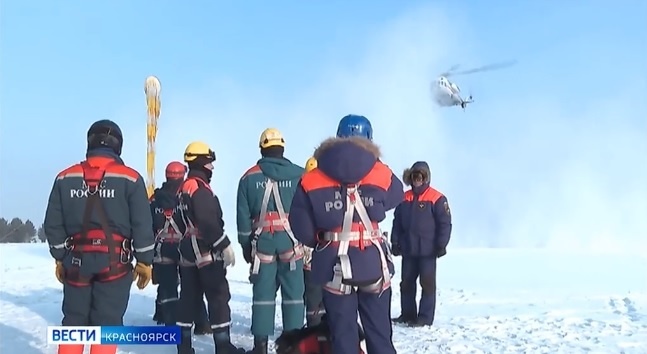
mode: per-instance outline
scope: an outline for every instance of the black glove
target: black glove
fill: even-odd
[[[153,285],[158,285],[158,281],[156,273],[157,273],[156,269],[157,268],[153,266],[152,271],[152,280],[151,280]]]
[[[251,245],[247,246],[243,246],[243,250],[242,248],[243,254],[244,260],[245,260],[247,264],[252,264],[253,260],[252,253],[252,249]]]
[[[391,252],[393,256],[401,256],[401,249],[398,243],[393,243],[391,247]]]
[[[446,248],[443,248],[439,249],[436,253],[436,257],[439,258],[440,258],[446,255],[447,253]]]

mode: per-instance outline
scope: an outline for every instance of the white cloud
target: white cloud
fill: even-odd
[[[500,102],[478,102],[456,121],[448,118],[452,110],[434,108],[429,95],[429,80],[446,68],[450,57],[460,57],[462,49],[453,44],[461,42],[460,34],[443,31],[450,19],[439,8],[425,7],[402,15],[376,33],[351,56],[343,52],[322,70],[321,80],[289,100],[272,100],[271,87],[259,88],[224,78],[214,80],[212,86],[183,92],[164,87],[162,116],[158,142],[158,185],[165,164],[172,159],[180,159],[187,142],[201,139],[212,145],[218,157],[213,185],[224,205],[229,232],[235,234],[235,192],[239,176],[258,159],[257,139],[263,129],[272,126],[282,130],[287,140],[287,157],[302,165],[320,140],[335,133],[338,119],[349,113],[365,114],[374,124],[376,142],[382,146],[385,160],[397,174],[416,160],[430,161],[438,188],[447,194],[453,209],[455,225],[454,243],[463,246],[544,246],[587,248],[628,248],[647,239],[647,166],[647,139],[631,119],[640,111],[645,116],[645,104],[638,105],[626,91],[604,102],[590,102],[576,111],[569,111],[561,103],[569,99],[543,92],[537,97],[510,97],[504,92]],[[144,141],[139,146],[131,142],[124,158],[143,162]],[[141,141],[144,131],[127,129],[126,141]],[[142,151],[136,157],[131,151]]]

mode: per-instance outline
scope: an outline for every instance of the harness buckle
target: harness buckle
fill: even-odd
[[[128,239],[124,239],[121,243],[121,248],[119,258],[120,263],[123,264],[130,264],[132,261],[132,255],[131,244]]]
[[[73,250],[74,246],[72,237],[67,237],[64,242],[64,248],[69,251]]]
[[[101,246],[103,242],[102,241],[101,239],[92,239],[91,241],[91,245],[94,246]]]

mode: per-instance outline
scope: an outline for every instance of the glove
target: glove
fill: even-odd
[[[252,264],[253,260],[252,253],[252,249],[251,245],[247,245],[249,246],[244,246],[242,247],[243,255],[244,259],[247,264]]]
[[[391,247],[391,252],[393,256],[401,256],[401,249],[398,243],[393,243]]]
[[[222,256],[224,263],[224,267],[226,268],[230,266],[234,266],[235,264],[235,254],[233,249],[231,245],[228,245],[222,252]]]
[[[137,262],[134,270],[133,277],[133,281],[137,281],[137,287],[141,290],[145,288],[150,282],[152,278],[152,266]]]
[[[446,249],[444,248],[442,248],[438,250],[436,254],[437,258],[440,258],[446,255],[447,253]]]
[[[310,264],[312,259],[312,256],[313,248],[307,247],[308,246],[303,246],[304,251],[304,255],[303,260],[304,264]]]
[[[55,275],[58,281],[62,284],[64,284],[65,276],[65,270],[63,266],[61,261],[56,261],[55,264]]]
[[[151,281],[153,285],[157,285],[158,284],[158,280],[156,274],[155,268],[153,265],[152,272]]]

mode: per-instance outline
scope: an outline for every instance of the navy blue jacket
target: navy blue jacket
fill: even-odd
[[[391,241],[394,247],[399,247],[403,256],[425,257],[436,256],[438,252],[445,249],[449,243],[452,227],[451,214],[446,196],[427,184],[418,188],[414,188],[405,193],[405,200],[395,209],[391,235]]]
[[[350,138],[331,138],[323,142],[316,150],[314,156],[318,162],[318,168],[304,174],[298,186],[289,215],[290,224],[297,239],[306,246],[314,248],[317,244],[317,232],[336,231],[342,227],[346,203],[346,185],[359,184],[358,189],[370,218],[373,222],[380,222],[385,219],[387,211],[396,207],[403,199],[404,195],[402,182],[394,175],[390,168],[378,160],[380,155],[379,148],[369,140],[358,137]],[[379,250],[375,247],[368,247],[363,250],[352,246],[348,253],[351,263],[354,282],[374,281],[382,277]],[[333,268],[337,260],[337,247],[331,245],[313,252],[312,261],[312,279],[317,284],[325,284],[333,279]],[[356,212],[354,222],[360,222]],[[388,265],[393,274],[393,264]]]

